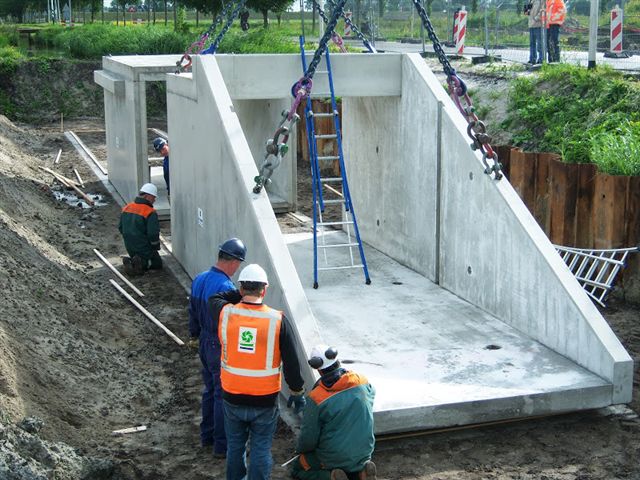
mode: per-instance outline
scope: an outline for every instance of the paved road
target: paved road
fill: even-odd
[[[640,71],[640,56],[633,56],[629,58],[624,58],[616,59],[604,57],[604,53],[597,53],[596,62],[597,65],[607,64],[616,69],[628,71]],[[384,51],[405,53],[422,51],[422,47],[421,43],[415,44],[406,43],[377,41],[375,45],[377,49]],[[526,63],[528,59],[528,49],[489,49],[489,55],[500,55],[502,59],[515,62]],[[578,63],[583,66],[587,66],[588,60],[588,53],[580,51],[562,51],[561,55],[563,62],[570,63]],[[466,57],[484,55],[484,48],[476,47],[466,47],[464,52]],[[445,54],[454,54],[454,48],[448,47],[444,47]],[[427,41],[425,44],[427,52],[434,52],[432,45]],[[359,43],[357,40],[353,41],[349,39],[349,43],[355,46]]]

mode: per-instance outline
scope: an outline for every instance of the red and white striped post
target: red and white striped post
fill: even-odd
[[[464,6],[462,6],[456,17],[456,22],[454,28],[455,47],[457,55],[462,55],[464,51],[464,46],[466,31],[467,16],[467,12]]]
[[[612,53],[621,54],[622,52],[622,43],[623,11],[617,4],[611,11],[610,36],[610,50]]]
[[[351,25],[346,22],[345,21],[344,30],[344,37],[350,37],[352,32],[352,30]],[[352,15],[352,12],[348,11],[343,12],[345,13],[345,18],[351,19]]]

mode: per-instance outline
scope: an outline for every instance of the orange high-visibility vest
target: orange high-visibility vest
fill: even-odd
[[[282,319],[282,313],[267,306],[240,303],[236,305],[228,304],[221,310],[218,327],[218,333],[221,345],[221,383],[224,391],[233,394],[256,395],[267,395],[279,392],[281,387],[281,354],[279,346],[279,338]]]
[[[547,17],[546,21],[547,25],[558,24],[556,25],[561,25],[564,23],[566,15],[566,8],[565,4],[563,0],[547,0],[546,5],[546,13]]]

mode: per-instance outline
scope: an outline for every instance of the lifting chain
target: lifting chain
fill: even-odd
[[[204,54],[215,54],[223,38],[233,23],[233,22],[238,16],[240,12],[245,6],[246,0],[242,0],[238,2],[238,3],[232,13],[228,16],[227,21],[225,25],[209,48],[201,53]]]
[[[480,150],[485,168],[484,173],[488,175],[494,174],[495,180],[499,180],[503,177],[501,164],[496,153],[490,144],[491,138],[486,132],[486,125],[478,119],[465,83],[457,76],[455,70],[451,65],[444,51],[427,14],[420,0],[412,0],[430,40],[433,45],[434,51],[443,67],[443,71],[447,76],[447,82],[450,96],[468,123],[467,132],[472,141],[471,146],[472,150]]]
[[[361,40],[370,53],[377,53],[377,51],[371,44],[364,35],[359,29],[343,11],[342,16],[346,24],[350,26],[352,31],[354,32],[357,38]],[[333,0],[327,0],[327,3],[330,7],[335,8],[335,4]],[[318,6],[318,10],[320,13],[319,4]]]
[[[331,37],[333,41],[343,54],[346,50],[342,37],[336,32],[332,30],[332,35]],[[325,25],[328,24],[329,20],[324,11],[323,11],[318,3],[314,1],[313,6],[317,11],[319,15],[322,19],[324,21]]]
[[[214,21],[205,32],[201,35],[199,40],[191,44],[191,45],[185,52],[181,58],[176,64],[177,69],[175,73],[178,74],[182,73],[188,69],[192,64],[192,60],[191,56],[193,52],[200,53],[208,40],[216,29],[222,22],[224,18],[228,16],[233,3],[229,1],[228,5],[224,5],[222,10],[216,17]]]
[[[259,194],[264,186],[268,184],[275,169],[280,165],[282,158],[288,151],[288,143],[289,134],[300,117],[296,112],[299,104],[310,95],[313,83],[312,79],[330,40],[338,20],[343,11],[346,0],[339,0],[332,13],[331,18],[327,21],[324,34],[320,41],[313,58],[303,76],[292,88],[293,101],[289,111],[285,110],[282,113],[282,119],[272,138],[267,141],[265,156],[261,166],[259,175],[254,178],[255,184],[252,192]],[[282,135],[282,141],[279,140]]]

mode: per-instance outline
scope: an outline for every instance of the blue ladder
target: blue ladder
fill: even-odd
[[[341,140],[340,121],[335,95],[332,77],[329,49],[327,47],[325,54],[326,70],[316,70],[316,74],[327,74],[331,95],[332,113],[314,113],[312,107],[311,96],[307,97],[305,109],[306,132],[311,166],[313,201],[314,289],[318,288],[318,271],[362,268],[367,286],[371,283],[361,239],[348,185]],[[348,248],[350,261],[347,265],[329,264],[327,252],[336,248]],[[325,237],[325,227],[340,226],[345,232],[347,236],[347,243],[327,243]],[[335,133],[319,135],[315,133],[315,118],[333,117]],[[324,206],[329,204],[341,204],[343,208],[342,221],[323,221]],[[332,140],[337,141],[338,156],[319,156],[317,140]],[[327,161],[331,162],[339,160],[340,177],[321,177],[320,162]],[[304,45],[304,37],[300,36],[300,40],[303,74],[307,68]],[[325,199],[323,193],[323,186],[339,198]],[[323,250],[325,266],[318,266],[318,249]],[[359,251],[360,263],[355,263],[353,249],[357,246]],[[332,187],[331,184],[341,184],[342,192]],[[321,245],[317,243],[320,235]],[[353,234],[350,230],[353,225]]]

